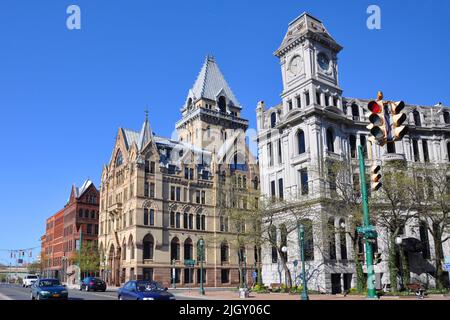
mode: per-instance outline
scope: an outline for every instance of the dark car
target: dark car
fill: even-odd
[[[91,291],[89,290],[98,291],[106,291],[106,283],[102,279],[94,277],[87,277],[82,280],[79,290],[81,290],[80,291],[84,289],[86,291]]]
[[[60,283],[59,279],[46,278],[48,279],[40,279],[35,282],[31,287],[31,300],[51,300],[53,299],[58,300],[68,300],[68,292],[66,287]]]
[[[141,280],[141,281],[132,280],[125,283],[123,287],[119,288],[118,293],[118,299],[121,300],[175,300],[175,297],[171,293],[167,292],[167,288],[162,287],[160,283],[152,281]]]

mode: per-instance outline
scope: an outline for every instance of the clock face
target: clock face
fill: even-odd
[[[330,65],[330,61],[326,54],[322,53],[319,53],[318,56],[318,63],[321,69],[325,70],[326,71],[328,70]]]
[[[301,57],[299,56],[295,56],[291,61],[289,65],[289,70],[291,73],[291,74],[295,75],[299,74],[302,68],[302,64],[303,62]]]

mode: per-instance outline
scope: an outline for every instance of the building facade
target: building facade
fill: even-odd
[[[93,183],[89,179],[79,188],[73,184],[69,198],[64,208],[59,211],[54,215],[47,219],[46,224],[46,233],[41,238],[41,257],[44,267],[44,275],[57,278],[63,281],[68,281],[67,271],[69,266],[76,264],[75,255],[79,247],[80,236],[82,237],[83,245],[90,245],[94,248],[97,248],[99,205],[99,192]]]
[[[338,54],[342,49],[325,28],[322,22],[305,12],[289,24],[287,32],[275,55],[280,61],[283,85],[280,104],[267,109],[261,100],[256,108],[260,173],[261,177],[261,194],[270,197],[283,197],[312,203],[309,218],[312,223],[313,232],[306,263],[310,274],[310,289],[332,293],[342,292],[355,285],[355,264],[350,236],[337,234],[331,242],[326,232],[330,226],[336,229],[349,227],[347,213],[336,214],[320,199],[327,199],[334,190],[327,179],[327,163],[336,161],[346,163],[352,168],[349,174],[354,184],[358,184],[357,146],[361,145],[374,156],[366,161],[366,165],[379,164],[394,157],[406,160],[408,166],[419,164],[448,163],[450,159],[450,109],[441,105],[431,106],[406,105],[410,132],[404,138],[388,148],[369,144],[367,99],[343,97],[338,74]],[[263,280],[265,284],[285,282],[285,276],[280,270],[278,257],[268,245],[263,250]],[[411,276],[433,285],[433,255],[426,257],[410,253]],[[390,282],[386,257],[387,246],[379,242],[377,250],[382,254],[382,262],[375,266],[377,288]],[[292,274],[301,274],[295,262],[299,260],[299,248],[296,232],[291,235],[287,246],[288,266]],[[405,237],[413,237],[432,246],[428,232],[414,228],[405,228]],[[275,236],[280,238],[280,226],[283,222],[283,212],[280,212],[280,220]],[[449,256],[450,250],[448,243],[444,245],[444,255]],[[387,236],[379,228],[380,239]]]
[[[103,167],[101,190],[99,249],[102,259],[102,274],[109,283],[119,285],[130,279],[146,279],[158,281],[169,287],[174,281],[177,286],[196,286],[200,284],[200,238],[205,242],[204,267],[203,280],[206,286],[233,286],[240,281],[240,277],[250,279],[252,270],[242,271],[242,264],[254,265],[253,247],[249,244],[243,248],[235,248],[235,226],[226,216],[225,209],[230,202],[244,209],[247,197],[258,197],[258,168],[247,147],[244,135],[249,122],[241,117],[241,106],[225,80],[213,57],[207,57],[193,86],[189,91],[186,100],[181,109],[181,118],[176,124],[176,138],[170,139],[154,135],[147,115],[141,130],[137,131],[120,128],[109,163]],[[246,253],[238,256],[237,251]]]

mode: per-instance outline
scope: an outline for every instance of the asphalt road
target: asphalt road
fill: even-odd
[[[31,300],[30,295],[30,288],[24,288],[19,285],[14,285],[1,283],[0,286],[0,300]],[[105,292],[89,292],[81,291],[74,289],[69,289],[69,300],[117,300],[117,294],[115,290],[108,290]],[[193,300],[184,296],[179,296],[177,292],[173,292],[177,300]]]

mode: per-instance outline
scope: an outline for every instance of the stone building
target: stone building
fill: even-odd
[[[357,164],[357,145],[363,145],[365,151],[372,151],[373,159],[366,162],[367,166],[385,161],[392,157],[406,160],[408,166],[436,163],[448,163],[450,159],[450,109],[440,104],[433,106],[406,105],[410,133],[390,147],[369,144],[367,109],[368,99],[343,97],[338,75],[338,54],[342,49],[318,19],[304,13],[290,23],[286,34],[275,55],[280,61],[283,85],[280,104],[266,109],[263,101],[259,102],[256,111],[258,136],[259,162],[261,178],[261,194],[271,197],[280,197],[308,201],[317,200],[311,209],[310,218],[314,231],[308,230],[312,237],[306,257],[307,267],[311,275],[310,288],[318,291],[334,293],[348,289],[355,284],[355,266],[350,238],[344,233],[336,234],[331,242],[325,232],[330,225],[336,229],[349,229],[346,213],[332,216],[322,199],[330,198],[333,186],[328,182],[326,163],[338,161],[350,164],[352,168],[349,179],[356,179],[359,174]],[[280,271],[278,255],[268,245],[263,250],[263,279],[265,284],[285,282],[284,274]],[[433,254],[431,249],[431,255],[409,253],[409,257],[413,272],[411,276],[433,285]],[[301,265],[295,266],[299,258],[299,248],[296,233],[291,235],[287,246],[288,266],[292,273],[299,275]],[[375,266],[377,287],[382,287],[389,279],[386,258],[386,246],[379,242],[378,250],[382,255],[382,262]],[[426,246],[432,246],[431,235],[425,230],[406,227],[404,237],[418,238]],[[280,238],[280,228],[285,213],[281,212],[276,237]],[[448,257],[450,249],[447,241],[443,253]],[[383,236],[383,230],[379,230],[380,240]]]
[[[103,167],[101,191],[99,248],[102,260],[102,275],[111,283],[118,285],[130,279],[151,279],[169,286],[174,282],[179,286],[197,286],[200,282],[199,241],[202,237],[206,244],[204,263],[204,281],[206,286],[235,286],[238,282],[243,260],[250,266],[254,265],[253,247],[249,245],[241,250],[247,253],[240,260],[235,247],[235,224],[227,219],[225,209],[234,198],[240,200],[234,204],[245,207],[246,197],[258,197],[258,168],[247,147],[245,137],[248,121],[240,117],[241,107],[219,69],[214,58],[208,56],[181,109],[181,118],[176,124],[176,139],[162,138],[153,132],[147,115],[140,131],[119,128],[116,140],[109,163]],[[251,269],[246,272],[247,281],[251,279]]]

